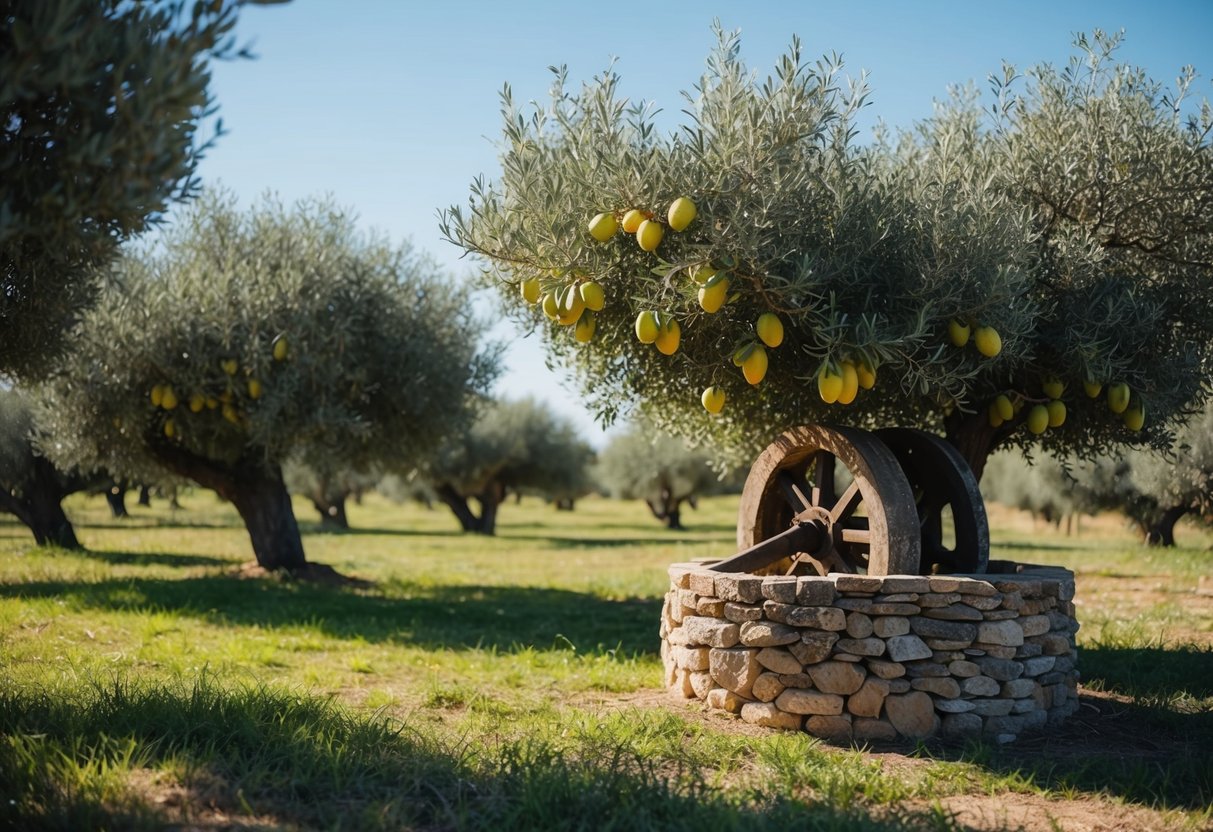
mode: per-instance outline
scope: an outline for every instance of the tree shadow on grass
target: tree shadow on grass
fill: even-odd
[[[560,589],[477,585],[426,585],[396,580],[384,582],[368,591],[268,579],[241,579],[226,575],[204,575],[180,579],[128,578],[95,581],[38,581],[0,585],[0,598],[57,598],[76,608],[137,613],[166,611],[197,617],[219,626],[304,627],[330,637],[414,645],[430,649],[492,648],[506,652],[531,647],[543,649],[570,641],[578,650],[615,649],[628,655],[657,653],[660,599],[608,599],[588,593]]]
[[[1213,795],[1213,649],[1111,648],[1097,647],[1080,650],[1080,668],[1091,689],[1081,691],[1079,711],[1058,726],[1034,735],[1027,735],[1010,745],[970,744],[960,748],[931,748],[932,756],[969,762],[1004,774],[1019,773],[1038,786],[1052,790],[1102,793],[1150,807],[1208,812]]]
[[[89,559],[101,561],[112,564],[151,566],[189,567],[208,566],[232,566],[232,559],[213,556],[171,553],[121,552],[113,551],[87,550],[83,555]]]
[[[153,829],[228,825],[234,815],[261,827],[391,829],[545,829],[780,830],[921,830],[947,828],[938,813],[906,815],[878,807],[876,817],[847,795],[806,804],[786,794],[713,788],[690,759],[661,759],[626,736],[593,737],[583,736],[513,736],[503,729],[486,745],[446,739],[432,727],[355,714],[326,698],[258,687],[222,691],[203,681],[192,686],[132,686],[121,683],[66,694],[31,691],[0,691],[0,734],[14,739],[0,746],[0,768],[12,774],[0,812],[0,826],[25,829],[96,828]],[[130,784],[118,798],[114,786],[101,790],[80,769],[113,771]],[[171,788],[175,800],[162,799]]]

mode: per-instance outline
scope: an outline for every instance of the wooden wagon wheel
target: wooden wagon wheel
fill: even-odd
[[[875,431],[875,435],[891,450],[898,461],[914,495],[921,532],[921,555],[920,570],[923,574],[957,572],[985,573],[989,557],[989,527],[983,499],[971,469],[963,457],[952,445],[936,435],[910,428],[886,428]],[[944,531],[950,531],[954,542],[950,549],[945,542]]]
[[[751,469],[742,494],[738,526],[739,554],[712,566],[713,570],[755,572],[791,558],[790,572],[808,569],[824,575],[831,571],[874,574],[918,574],[920,537],[913,495],[895,457],[880,441],[864,430],[808,424],[788,430],[760,454]],[[836,474],[850,481],[836,489]]]

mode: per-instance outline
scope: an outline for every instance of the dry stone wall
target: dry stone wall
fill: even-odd
[[[666,685],[675,697],[704,700],[710,708],[734,712],[750,724],[796,730],[837,741],[886,741],[906,738],[987,736],[1003,743],[1062,720],[1077,709],[1076,630],[1073,573],[1058,567],[1003,565],[1014,570],[1005,574],[926,576],[764,576],[712,572],[702,563],[672,564],[660,629]]]

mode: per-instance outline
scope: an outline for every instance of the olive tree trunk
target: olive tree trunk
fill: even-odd
[[[20,487],[11,491],[0,488],[0,509],[11,513],[31,531],[38,546],[51,545],[66,549],[78,550],[82,548],[75,534],[73,526],[62,509],[62,499],[80,488],[77,483],[68,482],[45,458],[34,456],[24,481]]]
[[[1007,426],[995,428],[989,424],[988,416],[984,411],[968,414],[955,411],[945,421],[945,437],[960,453],[968,463],[977,482],[980,482],[988,458],[1009,433]]]
[[[1189,506],[1177,505],[1166,509],[1151,525],[1145,534],[1145,542],[1149,545],[1154,546],[1171,547],[1175,546],[1174,529],[1176,524],[1189,510]]]
[[[346,510],[346,495],[325,495],[317,493],[311,496],[311,501],[314,507],[320,515],[322,527],[332,529],[348,531],[350,527]]]
[[[505,496],[505,489],[500,483],[493,481],[478,493],[472,496],[480,506],[481,512],[479,517],[474,513],[469,504],[469,498],[449,483],[443,483],[435,488],[435,492],[441,501],[450,508],[458,520],[463,531],[491,536],[495,535],[495,528],[498,509]]]
[[[659,500],[654,500],[646,497],[645,502],[653,516],[664,523],[669,530],[683,530],[680,511],[682,499],[674,496],[669,489],[663,489]]]

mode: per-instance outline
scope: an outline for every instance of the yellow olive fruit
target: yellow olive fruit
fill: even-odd
[[[992,358],[996,356],[1000,353],[1002,346],[1001,337],[995,328],[991,326],[979,326],[974,334],[974,339],[977,350],[985,357]]]
[[[239,424],[239,415],[235,407],[228,403],[222,405],[222,414],[224,419],[233,424]]]
[[[1029,430],[1032,434],[1038,435],[1043,433],[1049,425],[1049,413],[1047,407],[1041,404],[1037,404],[1030,409],[1027,416],[1026,423]]]
[[[163,431],[165,436],[170,439],[174,438],[176,435],[176,427],[173,419],[170,418],[166,420],[163,426]]]
[[[1001,426],[1005,421],[1002,416],[996,401],[992,401],[989,405],[988,410],[988,419],[990,426],[996,428]]]
[[[283,361],[288,357],[289,351],[289,345],[285,335],[279,335],[272,341],[272,355],[274,360],[279,362]]]
[[[684,231],[697,216],[697,208],[694,202],[686,197],[679,197],[670,204],[667,214],[667,218],[670,228],[676,232]]]
[[[691,268],[689,273],[692,280],[699,285],[704,285],[713,277],[717,274],[717,270],[710,264],[701,264]]]
[[[206,409],[211,410],[215,410],[219,406],[219,402],[216,398],[207,396],[205,400]]]
[[[949,323],[948,330],[951,343],[957,347],[963,347],[968,343],[970,336],[970,329],[969,325],[953,318]]]
[[[641,249],[647,252],[652,252],[658,247],[662,240],[664,235],[664,226],[653,220],[645,220],[641,224],[636,233],[636,238]]]
[[[755,385],[759,384],[766,375],[768,367],[768,356],[765,348],[756,344],[741,366],[742,372],[748,383]]]
[[[1057,376],[1049,376],[1043,380],[1041,387],[1045,395],[1054,400],[1061,398],[1065,390],[1065,384]]]
[[[608,242],[616,233],[618,229],[618,223],[613,213],[609,212],[604,212],[596,215],[589,223],[588,228],[589,232],[593,238],[600,242]]]
[[[596,319],[592,312],[586,312],[577,322],[574,329],[574,334],[575,340],[581,343],[588,343],[592,338],[596,328]]]
[[[179,402],[171,386],[164,386],[161,398],[160,406],[166,410],[172,410],[176,408]]]
[[[680,326],[677,321],[671,318],[666,322],[665,326],[661,327],[658,335],[654,342],[659,352],[668,355],[673,355],[678,349],[680,342]]]
[[[188,404],[190,412],[199,413],[206,407],[206,397],[200,393],[196,392],[190,395]]]
[[[579,292],[575,286],[568,286],[560,292],[557,298],[558,304],[557,323],[567,326],[575,324],[587,307]]]
[[[520,296],[528,303],[533,304],[540,300],[541,294],[540,280],[536,277],[532,277],[521,281],[519,285]]]
[[[1087,396],[1093,399],[1098,397],[1102,391],[1102,383],[1095,381],[1088,380],[1083,383],[1084,390]]]
[[[220,362],[221,368],[225,374],[231,376],[235,375],[239,366],[237,359],[225,359]]]
[[[866,361],[862,360],[856,365],[857,378],[859,387],[866,390],[874,387],[876,380],[876,376],[875,369],[869,366]]]
[[[784,328],[782,322],[776,314],[768,312],[760,315],[756,323],[756,331],[760,340],[767,346],[773,348],[780,346],[784,338]]]
[[[603,309],[605,302],[605,294],[601,285],[593,280],[580,284],[579,293],[587,309],[597,312]]]
[[[823,401],[830,405],[837,402],[843,390],[844,381],[841,373],[832,371],[827,364],[820,372],[817,379],[819,394]]]
[[[1059,427],[1064,424],[1066,417],[1066,407],[1063,401],[1056,399],[1052,399],[1045,405],[1048,413],[1048,425],[1052,428]]]
[[[646,344],[653,343],[657,338],[659,334],[659,328],[656,313],[650,310],[640,312],[635,322],[635,331],[639,341]]]
[[[723,389],[717,386],[706,387],[701,396],[701,401],[704,408],[711,414],[718,414],[722,409],[726,400],[726,395]]]
[[[160,407],[163,397],[164,387],[161,385],[154,385],[151,390],[149,395],[151,403],[154,407]]]
[[[247,389],[249,397],[254,400],[258,400],[262,396],[263,390],[261,382],[255,378],[250,378],[247,383]]]
[[[1145,415],[1144,410],[1144,405],[1139,402],[1132,407],[1125,410],[1122,416],[1123,424],[1130,430],[1135,432],[1140,431],[1144,424]]]
[[[649,215],[637,209],[631,209],[624,213],[622,224],[622,228],[625,233],[631,234],[635,234],[642,223],[649,218]]]
[[[837,399],[837,403],[847,405],[853,402],[859,389],[857,368],[852,361],[847,360],[842,362],[840,366],[843,382],[843,387]]]
[[[556,320],[559,314],[557,296],[555,292],[547,292],[542,299],[542,309],[545,315],[552,320]]]
[[[1007,421],[1013,418],[1014,414],[1014,408],[1008,396],[1003,394],[996,397],[993,403],[999,415],[1003,421]]]
[[[1123,414],[1127,409],[1130,402],[1130,387],[1125,383],[1122,382],[1113,384],[1108,387],[1107,398],[1108,407],[1114,414]]]
[[[698,290],[698,298],[701,308],[707,313],[715,313],[722,307],[726,300],[728,295],[729,281],[727,275],[717,274]]]

